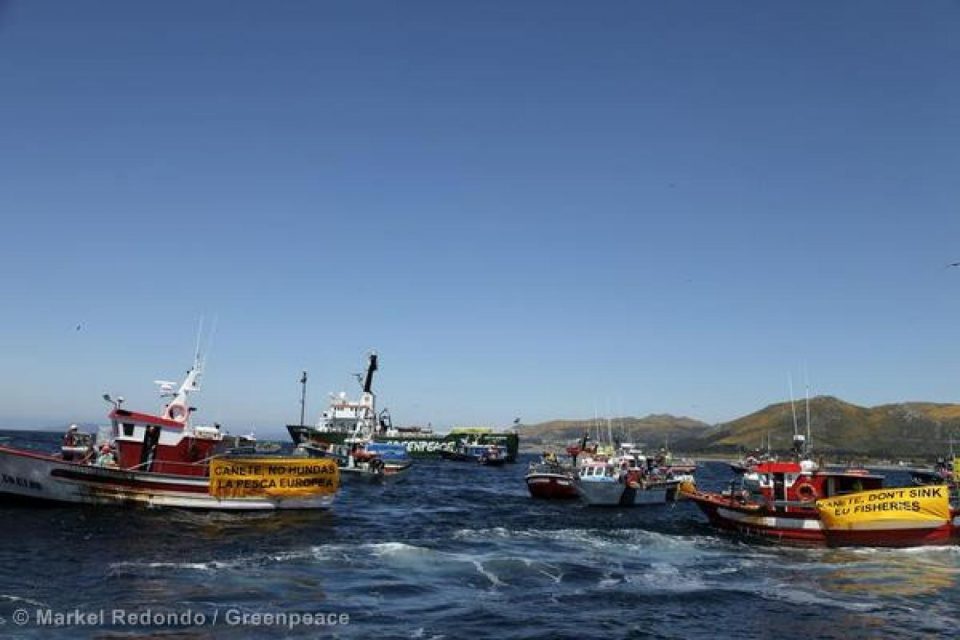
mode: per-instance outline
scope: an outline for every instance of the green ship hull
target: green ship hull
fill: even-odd
[[[441,458],[441,451],[454,452],[461,443],[467,441],[476,441],[482,444],[495,444],[505,446],[507,450],[507,462],[515,462],[518,454],[519,444],[519,435],[513,432],[497,432],[477,430],[456,431],[446,434],[432,434],[416,433],[392,435],[374,435],[373,440],[378,442],[403,444],[411,457],[420,458]],[[286,425],[295,445],[310,439],[340,444],[351,434],[344,432],[322,432],[309,425]]]

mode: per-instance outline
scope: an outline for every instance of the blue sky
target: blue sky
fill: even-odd
[[[352,377],[371,347],[380,352],[379,400],[403,424],[505,424],[601,414],[675,413],[713,421],[730,419],[786,397],[790,371],[801,388],[805,367],[813,390],[865,405],[908,400],[960,401],[960,271],[943,268],[960,256],[960,8],[955,2],[482,2],[93,2],[11,2],[0,16],[0,198],[3,246],[0,256],[0,426],[55,426],[70,420],[103,420],[103,391],[123,394],[131,407],[156,408],[152,379],[177,377],[190,363],[198,318],[218,317],[198,418],[270,434],[298,416],[299,371],[310,371],[309,412],[315,418],[328,391],[356,390]]]

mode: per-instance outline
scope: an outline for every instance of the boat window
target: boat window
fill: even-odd
[[[135,424],[131,423],[123,423],[123,432],[125,436],[129,437],[133,436]]]

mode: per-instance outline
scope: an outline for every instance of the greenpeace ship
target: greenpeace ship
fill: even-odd
[[[335,444],[345,444],[348,440],[359,438],[382,444],[402,445],[412,458],[440,458],[456,451],[464,444],[471,443],[503,447],[506,462],[516,462],[519,448],[519,435],[514,431],[496,431],[484,428],[456,429],[446,434],[438,434],[429,429],[394,427],[388,410],[375,411],[376,396],[373,390],[373,377],[378,368],[378,357],[376,352],[369,354],[366,374],[356,374],[361,387],[360,398],[351,401],[346,392],[331,395],[330,403],[316,425],[295,424],[287,425],[287,429],[295,445],[318,443]]]

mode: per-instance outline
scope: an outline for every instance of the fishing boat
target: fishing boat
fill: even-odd
[[[862,469],[828,470],[802,454],[804,437],[795,436],[796,460],[760,462],[747,471],[724,492],[703,492],[693,488],[685,492],[685,497],[695,502],[715,527],[749,536],[785,542],[842,546],[879,546],[900,547],[950,543],[954,535],[956,515],[948,505],[949,492],[945,487],[884,489],[884,478]]]
[[[664,504],[678,497],[678,487],[687,477],[677,477],[664,473],[631,444],[625,444],[612,455],[596,454],[584,458],[578,465],[575,485],[580,496],[590,506],[632,506]]]
[[[0,445],[0,494],[31,504],[62,503],[105,505],[134,505],[212,510],[325,509],[331,506],[340,483],[336,465],[330,461],[275,456],[257,457],[225,454],[220,425],[193,425],[191,419],[195,408],[189,405],[189,395],[198,390],[202,364],[199,354],[178,390],[174,382],[158,381],[164,398],[171,398],[159,415],[131,411],[123,407],[123,398],[103,397],[111,406],[109,435],[100,443],[72,428],[60,452],[50,454]]]
[[[776,462],[780,459],[774,454],[761,453],[756,451],[728,464],[733,473],[740,474],[746,473],[754,469],[757,465],[765,463]]]
[[[914,468],[909,471],[913,483],[917,485],[942,484],[956,484],[955,468],[954,463],[940,458],[931,469]]]
[[[300,444],[296,450],[299,454],[336,460],[342,480],[352,482],[378,483],[395,481],[401,479],[414,463],[402,446],[393,444],[372,442],[363,438],[348,439],[344,444],[333,444],[318,442]]]
[[[730,468],[734,473],[741,474],[746,472],[762,462],[774,462],[778,459],[771,449],[771,442],[770,433],[766,434],[766,448],[764,448],[763,440],[761,438],[761,446],[742,456],[739,460],[729,463]],[[796,432],[797,428],[795,421],[794,431]],[[796,419],[794,412],[794,421]]]
[[[579,496],[575,482],[576,469],[572,464],[563,464],[554,454],[545,454],[539,462],[531,462],[524,480],[532,497],[546,499],[575,499]]]
[[[478,463],[485,466],[503,466],[507,461],[507,450],[505,446],[475,441],[460,444],[452,451],[441,451],[441,457],[446,460],[461,462],[469,462]]]
[[[673,477],[688,476],[692,476],[695,472],[697,468],[697,463],[693,459],[687,458],[675,458],[667,447],[661,447],[657,453],[652,456],[652,466],[659,471],[661,475]],[[621,445],[621,448],[634,446],[629,443],[625,445]]]
[[[960,468],[954,448],[954,441],[952,436],[949,441],[949,456],[939,456],[932,468],[916,468],[910,469],[911,480],[915,485],[948,484],[952,489],[956,494],[960,485],[958,472]]]

